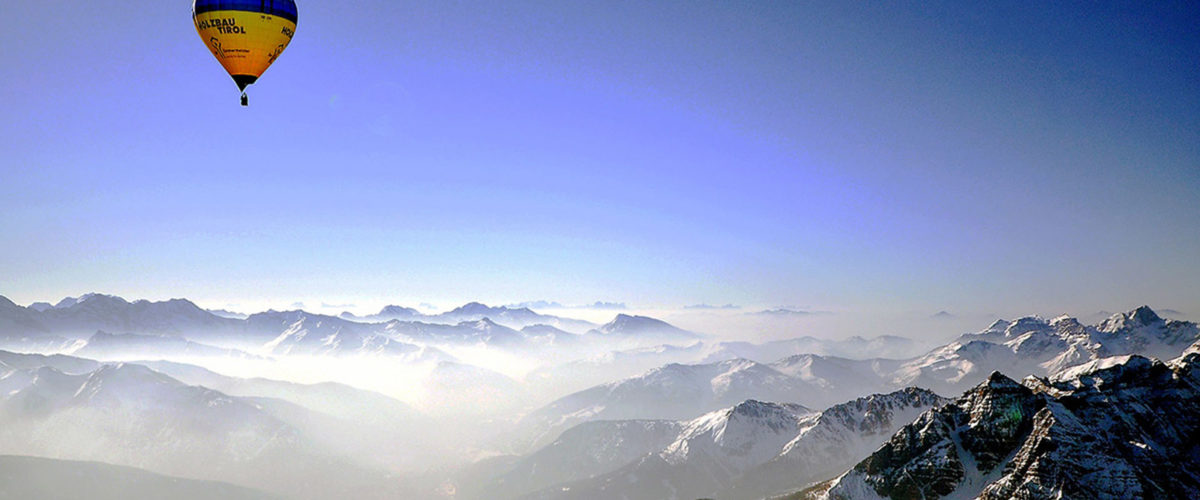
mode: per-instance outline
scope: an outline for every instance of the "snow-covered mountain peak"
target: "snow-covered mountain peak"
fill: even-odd
[[[202,314],[206,312],[201,308],[190,300],[183,298],[173,298],[156,304],[165,310],[179,313],[196,314]],[[153,302],[142,300],[137,303],[144,303],[154,304]]]
[[[729,465],[742,469],[763,463],[778,455],[782,447],[794,436],[802,418],[812,412],[801,405],[768,403],[752,400],[747,400],[733,407],[708,413],[685,424],[684,429],[679,438],[660,454],[667,463],[676,464],[689,460],[698,460],[697,454],[703,454],[705,459]]]
[[[957,345],[954,351],[958,355],[966,359],[974,361],[981,360],[988,358],[991,353],[998,351],[1002,352],[1007,350],[1002,344],[998,344],[982,340],[973,340]],[[1025,332],[1020,335],[1012,337],[1017,338],[1032,332]]]
[[[851,419],[858,422],[855,427],[863,428],[863,419],[873,419],[882,414],[890,415],[891,412],[915,407],[922,408],[943,404],[949,400],[923,388],[909,387],[885,394],[873,394],[833,406],[821,412],[823,418],[829,418],[834,417],[842,420]]]
[[[1114,314],[1100,324],[1098,328],[1100,331],[1111,334],[1126,330],[1132,330],[1141,328],[1158,326],[1163,324],[1164,320],[1159,316],[1148,306],[1141,306],[1129,312]]]
[[[1101,358],[1068,368],[1055,373],[1048,377],[1049,382],[1053,384],[1063,384],[1078,383],[1082,379],[1088,378],[1094,374],[1119,365],[1123,365],[1131,363],[1141,364],[1132,358],[1138,358],[1142,360],[1147,359],[1140,356],[1130,355],[1123,355]]]
[[[468,315],[491,314],[505,308],[493,308],[482,303],[478,302],[470,302],[454,309],[446,314],[451,315],[461,314],[459,315]]]
[[[535,324],[533,325],[528,325],[518,330],[524,333],[535,334],[555,334],[559,333],[568,334],[570,333],[550,325],[542,324]]]
[[[392,315],[396,316],[405,315],[415,316],[420,314],[419,311],[413,308],[396,305],[387,305],[382,308],[378,314],[379,316]]]
[[[1084,325],[1077,319],[1068,315],[1064,315],[1056,318],[1049,323],[1057,335],[1067,341],[1072,341],[1087,340],[1091,335],[1088,327]]]
[[[802,406],[749,399],[683,422],[677,437],[661,451],[634,461],[622,468],[559,488],[546,489],[531,498],[724,498],[739,499],[762,498],[835,474],[871,453],[897,429],[928,408],[947,401],[922,389],[907,389],[889,394],[879,394],[836,405],[820,413],[812,413]]]
[[[767,366],[749,359],[739,358],[734,358],[716,363],[716,366],[726,373],[760,368],[764,368]]]
[[[500,326],[488,317],[484,317],[477,320],[471,321],[465,321],[458,324],[461,326],[466,326],[476,330],[485,331]]]
[[[1161,317],[1157,314],[1147,305],[1144,305],[1137,308],[1128,315],[1130,319],[1141,325],[1149,325],[1163,321]]]
[[[1200,341],[1197,341],[1189,346],[1184,352],[1182,356],[1186,357],[1188,355],[1193,353],[1200,354]]]
[[[1031,331],[1042,330],[1049,328],[1048,322],[1039,316],[1026,316],[1015,320],[1005,328],[1005,338],[1015,338]]]
[[[665,322],[657,319],[644,316],[638,316],[621,313],[615,316],[613,320],[599,328],[600,332],[609,333],[625,332],[651,328],[675,328]]]
[[[588,335],[594,337],[598,340],[604,337],[617,338],[622,342],[646,345],[650,343],[667,343],[690,342],[702,337],[700,335],[684,330],[658,319],[621,313],[616,315],[613,320],[589,331]]]
[[[813,413],[810,409],[799,404],[763,402],[755,400],[747,400],[728,410],[727,415],[729,420],[757,420],[767,423],[769,427],[777,427],[777,423],[796,419],[792,418]]]
[[[637,383],[641,385],[654,385],[658,384],[673,385],[677,381],[681,383],[695,377],[700,377],[704,372],[709,371],[710,366],[678,363],[670,363],[650,370],[644,374],[609,383],[605,386],[613,387],[625,383]]]
[[[761,425],[772,430],[778,430],[783,427],[792,428],[801,417],[813,412],[802,405],[765,402],[754,400],[746,400],[732,407],[710,412],[686,423],[684,427],[684,439],[704,433],[713,433],[716,440],[720,441],[730,426],[743,426],[748,427]]]
[[[80,297],[75,305],[76,307],[83,306],[97,308],[107,307],[112,308],[131,304],[120,296],[95,293],[89,293]]]
[[[1009,321],[1002,319],[997,319],[981,333],[1002,333],[1006,331],[1011,324]]]
[[[67,309],[99,297],[103,299],[105,298],[111,301],[115,299],[121,303],[128,304],[129,303],[122,298],[117,296],[92,292],[90,293],[86,293],[77,297],[65,297],[53,306],[54,309]]]
[[[1080,322],[1075,318],[1067,314],[1063,314],[1053,318],[1049,321],[1049,325],[1057,330],[1067,326],[1063,325],[1069,325],[1080,324]]]

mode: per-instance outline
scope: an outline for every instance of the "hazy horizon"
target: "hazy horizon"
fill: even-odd
[[[1147,305],[1165,317],[1183,320],[1194,320],[1194,314],[1154,304],[1131,304],[1119,307],[1086,311],[1057,311],[1045,309],[1001,314],[995,312],[927,311],[905,310],[873,313],[818,310],[792,306],[755,306],[699,304],[645,307],[621,302],[606,302],[587,304],[569,304],[541,300],[505,303],[475,301],[492,307],[527,308],[543,314],[604,324],[621,314],[656,318],[688,330],[710,336],[710,341],[743,341],[760,342],[805,337],[834,340],[852,337],[904,336],[929,345],[948,341],[962,334],[981,331],[997,319],[1012,320],[1027,316],[1037,316],[1048,319],[1063,315],[1079,318],[1085,324],[1096,324],[1114,314],[1127,312],[1143,305]],[[333,303],[320,301],[255,304],[237,303],[213,304],[192,300],[205,310],[249,314],[274,311],[303,310],[310,313],[334,316],[349,313],[361,318],[378,314],[384,306],[408,307],[428,316],[445,313],[468,303],[396,303],[380,299],[365,304]],[[80,294],[51,299],[25,301],[0,293],[20,305],[28,306],[36,302],[55,304],[64,298],[77,298]],[[160,301],[178,298],[193,300],[188,297],[174,295],[162,298],[148,298],[109,294],[131,301],[142,300]]]

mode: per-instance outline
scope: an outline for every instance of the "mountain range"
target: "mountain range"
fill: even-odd
[[[166,350],[185,350],[187,355],[230,355],[228,351],[218,353],[202,346],[245,351],[254,355],[280,355],[333,356],[366,355],[398,357],[410,362],[456,361],[438,348],[479,345],[503,349],[571,349],[585,343],[632,347],[667,342],[693,341],[702,337],[652,318],[620,314],[603,326],[580,320],[539,314],[526,308],[490,307],[475,301],[439,315],[424,315],[390,305],[378,315],[362,318],[347,314],[340,317],[310,313],[302,310],[261,312],[244,316],[212,313],[183,298],[159,302],[143,300],[131,302],[116,296],[94,293],[62,300],[52,306],[45,302],[26,308],[0,296],[0,348],[46,351],[79,348],[78,341],[93,341],[88,350],[100,349],[99,342],[119,341],[134,349],[147,342],[162,342]],[[166,346],[164,337],[182,338],[193,343],[187,346]],[[141,337],[96,337],[99,332],[137,335]]]
[[[356,492],[370,497],[403,494],[405,485],[388,481],[385,473],[359,460],[347,458],[335,445],[346,436],[325,437],[308,434],[306,422],[330,420],[320,414],[280,399],[232,396],[206,387],[188,385],[143,365],[128,363],[104,364],[73,357],[28,355],[0,352],[0,449],[9,454],[91,461],[146,469],[151,472],[201,480],[218,480],[298,498],[325,498]],[[291,392],[312,395],[311,399],[330,398],[296,385]],[[341,399],[362,392],[343,388]],[[275,395],[286,395],[282,388],[274,387]],[[340,424],[341,428],[355,429],[348,421]],[[378,412],[389,405],[371,404]]]
[[[513,464],[508,470],[489,481],[483,489],[489,498],[618,498],[643,499],[695,498],[716,493],[719,498],[756,498],[834,474],[869,454],[895,431],[921,413],[947,400],[921,389],[908,389],[888,394],[878,394],[839,404],[818,413],[800,405],[749,400],[687,420],[603,420],[584,423],[567,430],[555,441]]]
[[[421,313],[418,309],[394,305],[385,306],[379,313],[367,316],[358,316],[344,311],[339,317],[358,322],[386,322],[393,321],[420,322],[451,325],[466,322],[477,321],[485,318],[513,329],[521,329],[528,326],[539,325],[546,325],[574,333],[583,333],[597,327],[594,323],[576,319],[540,314],[526,307],[490,306],[477,302],[471,302],[450,311],[432,315]]]
[[[821,408],[842,398],[918,386],[948,397],[957,394],[977,383],[993,371],[1044,376],[1079,364],[1114,355],[1139,354],[1163,358],[1175,357],[1190,344],[1200,339],[1200,331],[1195,323],[1160,318],[1149,308],[1143,306],[1126,313],[1116,314],[1095,326],[1085,326],[1067,315],[1047,321],[1038,317],[1024,317],[1010,322],[1001,320],[980,332],[967,335],[918,357],[901,360],[879,358],[862,360],[804,354],[789,357],[767,364],[741,359],[702,364],[668,364],[634,377],[593,387],[566,396],[530,413],[524,420],[525,432],[537,444],[547,444],[564,428],[591,419],[676,419],[725,406],[745,399],[790,402]]]
[[[911,498],[942,495],[991,498],[1177,496],[1197,483],[1170,463],[1195,461],[1195,430],[1177,416],[1192,414],[1197,385],[1192,365],[1200,355],[1200,331],[1195,323],[1166,319],[1144,306],[1087,325],[1073,317],[1006,319],[921,353],[912,340],[886,336],[831,341],[805,337],[762,343],[720,342],[649,317],[619,314],[608,324],[566,325],[522,308],[492,308],[475,302],[432,320],[399,308],[385,309],[393,318],[338,317],[298,311],[269,311],[238,318],[220,317],[182,299],[151,303],[93,294],[24,308],[0,297],[0,345],[56,354],[0,352],[0,453],[100,462],[188,480],[221,481],[263,492],[297,497],[520,498],[759,498],[791,491],[798,498]],[[264,378],[257,373],[298,374],[307,384]],[[391,397],[415,396],[416,408]],[[511,362],[532,368],[522,378]]]
[[[984,500],[1054,498],[1195,498],[1200,486],[1200,422],[1191,417],[1200,412],[1200,342],[1179,357],[1166,362],[1135,355],[1096,360],[1049,377],[1027,377],[1021,383],[997,372],[950,404],[926,413],[896,433],[878,450],[840,477],[794,496],[798,498],[858,499],[979,498]]]

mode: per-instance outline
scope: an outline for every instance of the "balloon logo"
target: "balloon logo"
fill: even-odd
[[[275,61],[288,45],[294,35],[298,18],[298,13],[294,0],[193,0],[193,18],[198,34],[241,90],[241,100],[243,107],[249,103],[245,91],[246,87],[256,82],[265,70]]]

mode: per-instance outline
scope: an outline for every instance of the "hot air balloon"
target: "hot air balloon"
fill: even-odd
[[[248,98],[245,92],[247,86],[256,82],[261,75],[279,56],[289,44],[295,32],[298,14],[294,0],[194,0],[193,17],[196,28],[202,40],[233,79],[241,91],[241,106],[248,106]]]

